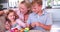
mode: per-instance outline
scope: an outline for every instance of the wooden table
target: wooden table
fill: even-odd
[[[31,30],[28,32],[49,32],[51,31],[47,31],[35,30]]]
[[[31,30],[28,32],[41,32],[43,31],[37,30]]]

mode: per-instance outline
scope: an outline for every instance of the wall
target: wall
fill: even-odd
[[[45,10],[49,13],[53,13],[52,14],[53,21],[60,21],[60,9],[47,9]]]

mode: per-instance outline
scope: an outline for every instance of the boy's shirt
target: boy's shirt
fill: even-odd
[[[34,12],[30,14],[27,22],[29,24],[36,22],[39,22],[46,25],[52,25],[52,21],[51,14],[48,13],[44,11],[43,12],[41,16],[35,13]],[[34,27],[33,30],[46,30],[41,27]]]

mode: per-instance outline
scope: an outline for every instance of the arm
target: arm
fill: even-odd
[[[4,14],[4,11],[0,11],[0,15]]]
[[[51,25],[48,25],[40,24],[38,25],[46,30],[50,30],[51,29]]]
[[[30,28],[31,24],[30,26],[30,20],[29,18],[26,24],[26,27]]]
[[[31,29],[34,25],[31,20],[32,20],[30,15],[27,21],[27,27]]]
[[[46,25],[39,22],[34,22],[36,26],[44,28],[46,30],[50,30],[51,29],[51,25]]]
[[[6,14],[8,11],[9,10],[2,10],[1,12],[0,10],[0,15]]]
[[[52,19],[50,14],[48,14],[46,18],[46,22],[47,23],[43,24],[39,22],[36,22],[36,26],[38,26],[44,28],[46,30],[50,30],[51,28],[52,23]]]

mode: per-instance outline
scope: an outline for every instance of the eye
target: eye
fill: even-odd
[[[20,7],[20,9],[25,9],[21,7]]]
[[[35,9],[37,8],[32,8]]]

